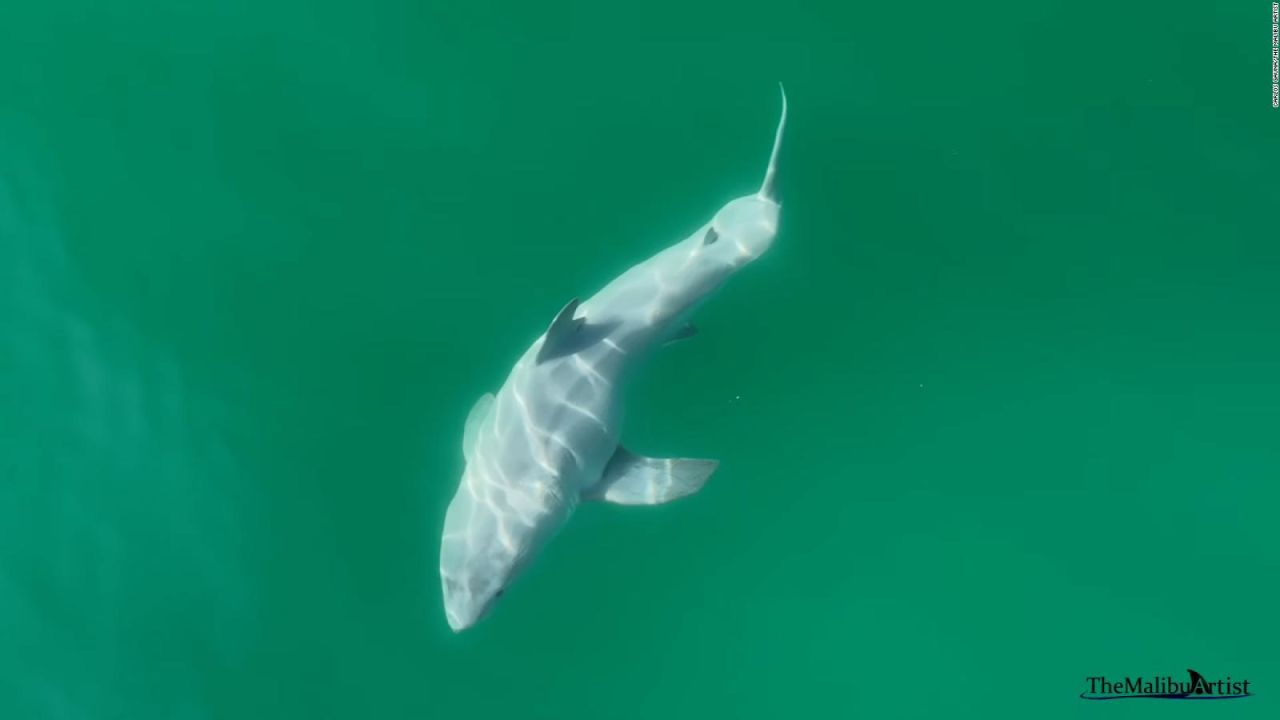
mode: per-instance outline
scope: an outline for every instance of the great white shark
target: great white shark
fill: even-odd
[[[571,299],[521,357],[496,395],[486,393],[475,403],[466,420],[463,441],[465,471],[446,514],[439,560],[446,617],[455,633],[470,627],[486,616],[511,583],[567,521],[581,501],[601,501],[627,505],[657,505],[697,492],[719,465],[715,460],[647,457],[630,452],[619,443],[622,415],[620,391],[654,348],[694,333],[688,319],[694,310],[732,275],[761,256],[772,244],[777,231],[780,207],[776,186],[779,154],[786,123],[786,93],[764,179],[758,192],[731,200],[690,236],[629,269],[587,300]]]

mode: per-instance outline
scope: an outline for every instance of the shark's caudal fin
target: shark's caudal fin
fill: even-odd
[[[701,459],[671,459],[651,458],[635,455],[619,446],[606,467],[600,481],[583,493],[583,499],[626,505],[652,505],[664,503],[698,492],[718,466],[718,461]]]
[[[782,104],[781,112],[775,135],[775,141],[773,146],[763,182],[758,195],[762,198],[775,202],[779,200],[776,184],[777,170],[780,150],[785,130],[787,118],[787,102],[785,90],[779,82]]]

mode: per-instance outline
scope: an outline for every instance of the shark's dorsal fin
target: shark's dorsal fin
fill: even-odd
[[[553,320],[545,334],[545,338],[536,358],[536,363],[541,363],[548,359],[565,354],[564,350],[573,344],[574,339],[585,322],[585,318],[575,318],[574,315],[580,303],[579,298],[573,298],[559,312]]]
[[[579,300],[576,298],[568,302],[556,316],[546,332],[535,359],[535,364],[575,354],[603,340],[621,324],[617,319],[590,322],[587,317],[574,317],[580,305]]]
[[[698,492],[718,466],[718,461],[702,459],[674,459],[650,458],[636,455],[619,446],[605,468],[600,481],[584,492],[583,499],[626,505],[652,505],[664,503]]]
[[[464,427],[463,449],[464,457],[469,458],[475,445],[480,428],[492,409],[495,397],[492,393],[486,393],[475,402],[466,419]]]

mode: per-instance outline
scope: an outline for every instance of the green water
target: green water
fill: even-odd
[[[134,2],[7,3],[0,14],[0,719],[303,718],[1278,717],[1280,690],[1280,302],[1279,298],[1280,112],[1269,107],[1270,3],[746,4],[742,3]],[[586,506],[481,626],[455,637],[444,622],[436,565],[442,516],[462,471],[462,420],[564,304],[697,227],[725,200],[759,186],[783,80],[791,101],[781,234],[770,253],[731,282],[699,315],[700,335],[661,354],[633,392],[625,442],[641,453],[721,458],[721,469],[700,495],[660,509]],[[1088,675],[1186,677],[1185,669],[1251,681],[1255,697],[1223,702],[1081,701]]]

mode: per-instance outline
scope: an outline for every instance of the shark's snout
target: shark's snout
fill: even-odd
[[[494,597],[475,592],[471,586],[445,575],[443,579],[445,609],[447,621],[454,632],[460,632],[474,625],[486,616]],[[500,592],[492,595],[500,595]]]

